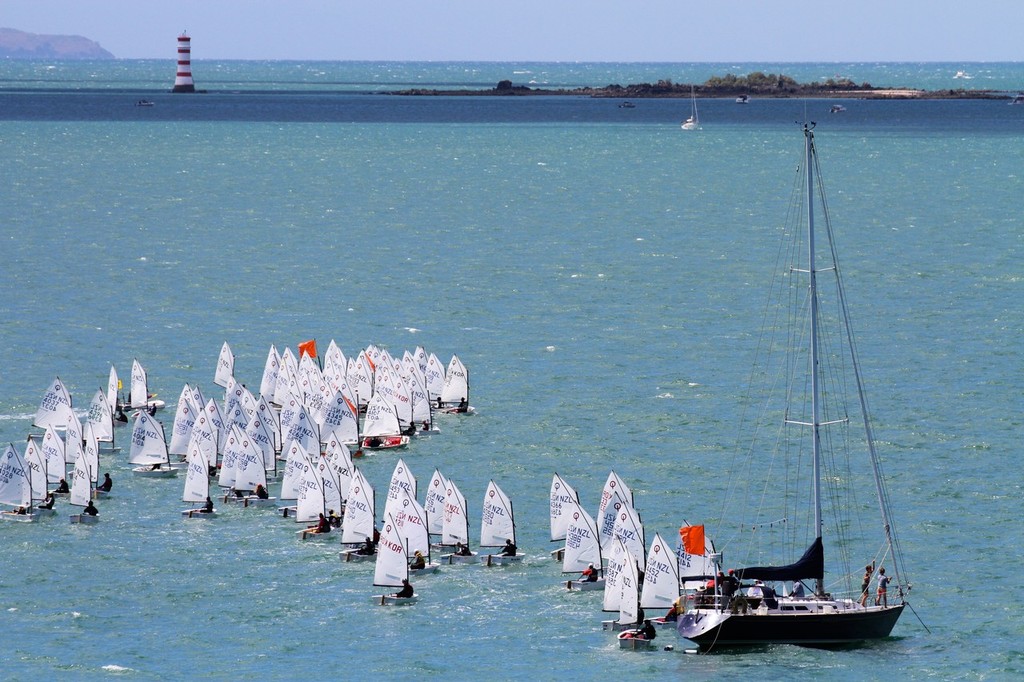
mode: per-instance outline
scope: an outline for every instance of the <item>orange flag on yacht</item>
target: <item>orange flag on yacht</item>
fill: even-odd
[[[317,351],[315,338],[307,341],[299,343],[298,346],[299,354],[301,359],[303,354],[307,355],[314,359],[317,358]]]
[[[697,526],[685,526],[680,528],[679,533],[685,552],[692,555],[704,555],[705,551],[705,542],[704,525]]]

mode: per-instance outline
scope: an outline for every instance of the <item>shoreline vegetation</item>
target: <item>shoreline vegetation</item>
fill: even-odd
[[[432,89],[418,88],[387,92],[386,94],[406,96],[574,96],[623,99],[667,98],[688,98],[692,94],[704,98],[734,98],[743,96],[762,98],[853,98],[876,99],[1007,99],[1014,96],[1010,92],[989,90],[944,89],[931,91],[911,88],[877,88],[867,83],[858,84],[849,79],[828,79],[819,83],[799,83],[789,76],[754,72],[744,76],[729,75],[712,77],[702,84],[674,83],[666,78],[653,84],[643,83],[623,86],[616,84],[599,87],[584,87],[569,89],[552,89],[513,84],[512,80],[502,80],[492,89]]]

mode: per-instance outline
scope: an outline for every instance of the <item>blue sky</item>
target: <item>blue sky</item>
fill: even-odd
[[[1024,61],[1024,1],[1018,0],[713,0],[391,0],[0,0],[0,26],[32,32],[83,35],[121,58],[162,58],[175,56],[177,34],[184,29],[192,36],[193,59],[453,60],[508,61]]]

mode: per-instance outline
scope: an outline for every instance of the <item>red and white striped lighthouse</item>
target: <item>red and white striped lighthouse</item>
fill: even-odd
[[[187,34],[183,33],[178,37],[177,58],[177,68],[175,82],[172,91],[176,93],[180,92],[191,93],[195,92],[194,84],[191,71],[190,58],[190,38]]]

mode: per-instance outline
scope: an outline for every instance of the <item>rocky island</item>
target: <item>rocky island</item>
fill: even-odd
[[[469,90],[413,89],[389,92],[388,94],[411,96],[539,96],[550,95],[629,99],[690,97],[691,89],[696,96],[708,98],[729,98],[746,96],[764,98],[836,98],[909,99],[1007,99],[1009,94],[1001,91],[952,89],[933,91],[908,88],[877,88],[867,83],[858,84],[849,79],[828,79],[818,83],[799,83],[789,76],[755,72],[744,76],[729,75],[712,77],[702,84],[690,84],[674,83],[670,80],[661,80],[653,84],[645,83],[622,86],[615,84],[599,87],[583,87],[571,89],[547,89],[516,85],[510,80],[502,80],[494,88]]]
[[[0,58],[11,59],[113,59],[114,55],[104,49],[97,43],[82,36],[34,34],[8,28],[0,28]]]

